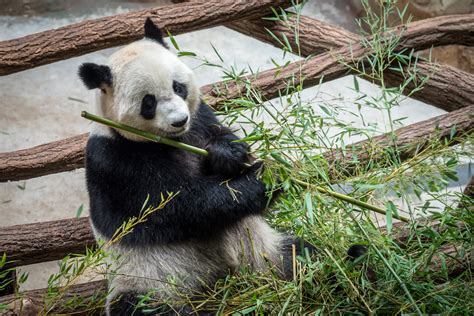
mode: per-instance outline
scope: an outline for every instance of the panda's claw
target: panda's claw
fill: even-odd
[[[205,173],[210,174],[218,174],[231,177],[240,173],[249,161],[248,150],[248,145],[244,143],[224,141],[210,143],[206,148],[209,153],[205,160],[204,165]]]

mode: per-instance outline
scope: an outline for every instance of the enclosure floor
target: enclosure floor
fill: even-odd
[[[95,94],[85,89],[76,74],[78,66],[84,62],[106,63],[107,57],[116,49],[109,49],[11,75],[0,77],[0,151],[11,151],[26,148],[80,134],[88,131],[89,123],[79,116],[83,109],[95,113]],[[88,216],[88,199],[85,187],[84,169],[71,172],[46,176],[30,180],[0,184],[0,226],[6,226],[75,217],[79,207],[83,204],[82,216]],[[234,65],[239,69],[250,65],[254,69],[264,70],[274,67],[271,58],[283,64],[282,51],[276,48],[222,27],[216,27],[175,37],[182,50],[191,51],[212,61],[219,61],[210,44],[214,45],[229,66]],[[93,13],[87,11],[87,0],[82,7],[65,12],[49,12],[40,16],[20,17],[0,16],[0,40],[5,40],[101,16],[117,14],[141,6],[151,6],[150,2],[143,4],[120,2],[121,6],[105,1],[93,2],[105,6]],[[303,11],[306,15],[354,30],[353,17],[346,0],[311,0]],[[325,98],[342,106],[353,106],[347,101],[353,97],[352,78],[346,77],[303,91],[306,98]],[[397,117],[408,117],[404,124],[412,123],[442,114],[444,111],[414,100],[407,100],[393,113]],[[31,276],[21,289],[45,288],[49,275],[57,270],[56,263],[45,263],[20,268]],[[197,67],[200,62],[184,57],[183,61],[195,69],[200,86],[221,79],[221,72],[215,67]],[[384,122],[380,112],[375,110],[366,112],[366,118],[373,121]],[[360,89],[377,93],[377,87],[361,80]],[[453,184],[453,189],[460,190],[459,184]],[[286,58],[295,59],[287,54]],[[468,179],[461,179],[462,184]]]

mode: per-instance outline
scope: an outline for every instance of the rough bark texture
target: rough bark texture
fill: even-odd
[[[427,62],[420,60],[417,66],[419,77],[429,76],[431,78],[425,85],[422,91],[415,93],[412,97],[449,111],[457,109],[465,105],[474,104],[474,89],[471,88],[474,81],[474,74],[462,71],[445,64],[438,64],[435,69]],[[456,15],[435,18],[412,23],[405,32],[400,43],[400,48],[420,50],[434,46],[457,44],[474,46],[474,15]],[[349,52],[349,44],[356,44],[361,39],[358,35],[330,25],[324,22],[301,16],[298,27],[301,55],[306,56],[315,55],[342,48]],[[236,21],[225,25],[230,28],[274,45],[281,46],[265,29],[269,30],[281,39],[283,33],[291,44],[296,43],[293,30],[296,26],[295,18],[285,22],[276,22],[259,19],[245,21]],[[385,83],[390,86],[398,86],[405,80],[398,72],[388,71],[386,74]],[[410,92],[415,87],[411,84],[406,91]],[[293,47],[293,51],[297,52],[297,47]],[[333,52],[332,56],[339,56]]]
[[[103,310],[102,306],[97,309],[90,310],[90,305],[96,306],[94,302],[102,298],[106,293],[107,286],[105,281],[94,281],[89,283],[74,285],[67,289],[64,296],[45,314],[45,297],[48,289],[40,289],[23,292],[18,295],[11,295],[0,297],[0,303],[9,305],[8,312],[1,315],[34,315],[57,314],[70,314],[72,313],[82,315],[103,315]],[[67,301],[72,302],[76,300],[77,304],[67,306]]]
[[[452,136],[457,137],[467,133],[472,133],[474,129],[474,104],[467,107],[430,119],[403,127],[395,131],[396,139],[396,147],[402,160],[409,159],[422,150],[432,139],[448,139]],[[329,171],[331,178],[336,179],[341,176],[348,176],[352,175],[357,171],[366,171],[371,169],[370,164],[381,161],[386,160],[387,149],[394,149],[393,142],[390,134],[385,134],[373,138],[369,141],[364,140],[351,145],[347,146],[344,152],[337,150],[331,151],[324,154],[325,159],[332,164]],[[448,144],[453,145],[457,142],[453,140]],[[353,158],[357,156],[357,161]]]
[[[304,85],[307,87],[320,83],[322,79],[328,81],[342,76],[348,74],[347,67],[342,62],[349,64],[356,64],[361,61],[363,57],[370,53],[370,49],[366,48],[360,43],[352,43],[350,50],[347,46],[311,58],[307,60],[293,63],[279,70],[277,77],[275,70],[269,70],[262,72],[258,75],[258,79],[252,82],[252,87],[258,87],[266,98],[270,98],[278,96],[279,90],[284,89],[287,84],[285,79],[293,78],[295,86],[299,84],[301,78],[304,78]],[[410,45],[417,45],[423,33],[428,36],[425,45],[447,45],[457,37],[452,34],[448,35],[452,28],[444,28],[440,26],[447,24],[446,20],[436,18],[424,21],[424,23],[414,23],[401,35],[400,42],[400,49],[405,48],[416,48]],[[213,102],[219,104],[226,100],[228,95],[238,95],[245,92],[248,87],[242,83],[229,83],[225,85],[218,85],[218,89],[214,89],[211,91],[204,91],[211,95]],[[466,94],[473,96],[468,103],[451,104],[443,107],[450,111],[474,103],[474,97],[469,85],[462,87],[463,91],[462,95]],[[448,21],[457,20],[466,21],[462,16],[455,16],[455,20],[453,17],[445,17]],[[426,69],[428,73],[436,72],[436,67],[427,65]],[[447,82],[452,82],[456,78],[446,78]],[[440,91],[436,89],[436,98],[439,98]],[[457,39],[465,40],[469,37],[462,36]],[[430,34],[437,31],[442,33],[438,35]],[[453,32],[458,35],[462,33],[457,32]],[[465,78],[470,78],[467,73]],[[467,41],[469,45],[473,41]],[[463,31],[465,27],[460,27]],[[251,81],[252,77],[247,79]]]
[[[84,163],[84,154],[82,149],[85,147],[87,140],[87,134],[80,135],[23,150],[15,151],[13,156],[11,153],[0,153],[0,182],[16,179],[17,180],[30,178],[54,173],[58,170],[68,171],[83,167]]]
[[[70,253],[84,253],[86,247],[90,247],[95,245],[95,240],[91,230],[88,218],[73,218],[69,219],[4,227],[0,228],[0,254],[6,253],[7,257],[7,261],[14,261],[8,266],[19,266],[59,259]]]
[[[291,5],[291,1],[279,0],[233,0],[229,1],[213,0],[196,0],[188,3],[174,5],[128,13],[86,21],[51,30],[38,33],[15,39],[0,42],[0,75],[5,75],[61,60],[82,55],[99,50],[129,43],[143,37],[143,24],[146,18],[150,17],[162,30],[178,34],[221,24],[234,20],[245,18],[255,18],[270,13],[269,7],[287,7]]]

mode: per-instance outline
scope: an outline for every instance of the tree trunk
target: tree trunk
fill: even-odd
[[[5,75],[93,52],[99,50],[130,43],[143,37],[143,27],[145,18],[150,17],[165,33],[170,30],[174,35],[222,24],[234,20],[245,18],[256,18],[272,12],[269,7],[290,7],[291,1],[284,0],[234,0],[230,1],[212,0],[196,0],[189,3],[165,6],[157,8],[138,11],[86,21],[10,40],[0,42],[0,75]]]
[[[268,33],[267,28],[283,42],[283,33],[287,38],[296,53],[294,30],[298,26],[299,33],[300,53],[304,56],[325,53],[329,51],[344,48],[349,51],[349,45],[360,42],[361,37],[346,30],[335,27],[324,22],[301,16],[299,25],[297,26],[294,18],[284,22],[276,22],[259,19],[232,22],[225,25],[235,30],[281,48],[280,44]],[[452,111],[468,105],[474,104],[474,89],[471,88],[474,81],[474,74],[462,71],[445,64],[437,64],[435,68],[426,61],[418,60],[417,71],[420,77],[431,77],[422,90],[410,96],[448,111]],[[439,17],[412,23],[404,33],[399,47],[408,49],[421,50],[429,47],[455,44],[474,46],[474,14]],[[385,79],[388,86],[397,86],[406,80],[397,72],[393,71],[387,71]],[[407,93],[412,91],[414,86],[410,85],[406,91]],[[332,56],[338,56],[334,52]]]
[[[73,218],[69,219],[37,223],[17,225],[0,228],[0,253],[6,253],[7,257],[7,261],[13,261],[8,266],[19,266],[61,259],[66,255],[72,253],[84,253],[86,247],[91,247],[95,245],[95,240],[90,227],[89,218]]]
[[[396,147],[402,161],[407,160],[423,150],[433,139],[441,140],[453,138],[449,145],[453,145],[457,144],[454,138],[473,132],[474,126],[474,105],[465,108],[420,122],[403,127],[395,131],[396,146],[394,146],[390,133],[374,137],[369,141],[365,140],[347,146],[343,151],[339,149],[328,152],[324,154],[325,159],[332,164],[329,171],[330,178],[334,179],[355,174],[357,171],[368,172],[371,164],[386,160],[387,149]],[[357,160],[353,158],[357,156]]]

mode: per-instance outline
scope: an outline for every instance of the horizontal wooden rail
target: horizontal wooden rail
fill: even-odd
[[[333,50],[343,48],[349,49],[349,44],[358,42],[362,39],[358,35],[321,21],[301,16],[299,25],[296,27],[296,18],[291,18],[287,21],[270,21],[259,19],[235,21],[225,25],[242,33],[279,47],[282,46],[266,31],[269,30],[284,42],[282,34],[286,36],[289,42],[294,46],[295,40],[294,28],[298,27],[299,33],[300,53],[304,56],[323,53]],[[463,71],[445,64],[437,64],[434,73],[432,66],[426,61],[418,60],[417,71],[420,77],[431,77],[422,90],[412,95],[413,98],[423,101],[448,111],[458,109],[465,105],[474,104],[474,90],[471,85],[474,80],[474,74]],[[401,49],[405,48],[419,50],[433,46],[454,44],[474,46],[474,14],[439,17],[412,23],[408,29],[400,45]],[[400,73],[393,71],[388,71],[385,75],[386,84],[390,86],[398,86],[405,80]],[[408,93],[414,89],[412,84],[407,91]],[[297,52],[297,47],[293,47],[294,52]]]
[[[21,180],[56,173],[60,171],[69,171],[84,167],[84,154],[83,150],[87,142],[88,133],[57,141],[10,153],[0,153],[0,182],[12,180]]]
[[[396,147],[402,161],[406,160],[412,157],[417,153],[424,149],[429,142],[435,139],[441,140],[458,137],[464,134],[469,134],[474,132],[474,104],[467,107],[442,115],[397,129],[395,132],[396,140]],[[339,149],[324,153],[325,160],[332,163],[329,167],[329,174],[331,179],[335,179],[353,175],[358,170],[363,172],[367,172],[371,169],[369,164],[387,160],[386,159],[387,148],[393,149],[395,147],[390,134],[384,134],[373,138],[369,141],[366,140],[355,143],[346,147],[343,151]],[[455,139],[448,144],[454,145],[458,143]],[[358,157],[355,163],[353,157]]]
[[[73,253],[84,253],[86,247],[91,247],[95,245],[95,241],[88,218],[72,218],[69,219],[28,224],[16,225],[8,227],[2,227],[0,230],[0,255],[6,252],[8,260],[13,262],[8,266],[21,266],[30,264],[55,260],[63,258],[65,255]]]
[[[79,222],[73,219],[56,222],[22,225],[5,228],[0,231],[0,250],[10,254],[9,258],[17,261],[13,265],[21,265],[41,262],[48,258],[52,260],[61,258],[65,253],[62,249],[68,250],[79,241],[81,244],[77,247],[82,248],[93,243],[93,237],[90,232],[89,224],[83,219]],[[474,131],[474,105],[398,129],[395,133],[397,137],[396,143],[403,160],[411,157],[418,151],[422,149],[429,139],[434,138],[443,139],[451,136],[455,137]],[[346,176],[358,170],[365,170],[370,162],[378,161],[383,150],[391,145],[391,135],[387,134],[373,138],[370,142],[362,141],[347,147],[344,154],[339,150],[330,151],[324,154],[325,159],[332,163],[329,167],[329,174],[336,181],[340,175]],[[64,234],[69,234],[74,231],[81,238],[70,244],[63,242]],[[83,153],[84,146],[75,144],[75,151]],[[77,163],[69,161],[63,168],[67,168]],[[53,230],[46,233],[38,233],[43,229],[49,229],[49,226]],[[353,162],[353,155],[357,155],[358,163]]]
[[[143,24],[146,18],[150,17],[163,30],[178,34],[218,25],[235,20],[245,18],[255,18],[270,13],[269,7],[288,7],[292,4],[289,0],[196,0],[182,4],[171,5],[90,20],[10,40],[0,42],[0,75],[5,75],[73,57],[82,55],[99,50],[129,43],[143,37]]]
[[[263,71],[258,75],[257,80],[251,81],[251,87],[255,87],[262,91],[263,95],[268,98],[278,96],[278,93],[287,86],[287,79],[292,77],[294,86],[300,84],[302,79],[304,79],[304,88],[318,84],[322,81],[327,81],[336,79],[349,73],[347,68],[342,62],[349,64],[353,64],[359,61],[365,56],[371,52],[369,48],[364,47],[361,43],[353,43],[350,48],[347,46],[318,55],[306,60],[292,63],[276,71],[272,70]],[[432,20],[443,24],[441,19],[431,19],[425,20],[427,24],[417,24],[408,27],[406,31],[400,36],[400,43],[404,43],[399,48],[412,49],[417,47],[409,45],[416,45],[422,32],[426,34],[439,31],[445,36],[427,36],[427,45],[433,46],[444,45],[452,42],[444,40],[444,37],[448,39],[452,40],[454,36],[448,36],[441,26],[434,26]],[[220,104],[224,102],[228,99],[227,95],[237,95],[242,94],[248,89],[248,85],[236,83],[229,83],[225,85],[219,85],[215,91],[209,91],[215,100],[213,100],[216,104]],[[427,65],[427,70],[431,73],[437,70],[436,66]],[[457,104],[457,108],[472,104],[472,103]],[[463,87],[463,92],[472,91],[468,89]],[[412,26],[417,31],[411,31]],[[451,110],[456,109],[453,104]]]
[[[44,311],[45,305],[45,301],[47,297],[47,289],[40,289],[27,291],[23,292],[18,295],[13,294],[0,297],[0,303],[5,304],[9,306],[7,315],[25,315],[29,316],[38,315],[56,314],[69,315],[103,315],[103,306],[97,306],[97,299],[104,298],[107,288],[106,280],[102,280],[70,286],[64,293],[65,294],[48,312]],[[71,304],[71,302],[77,302],[78,304]],[[92,310],[91,307],[97,307]]]

